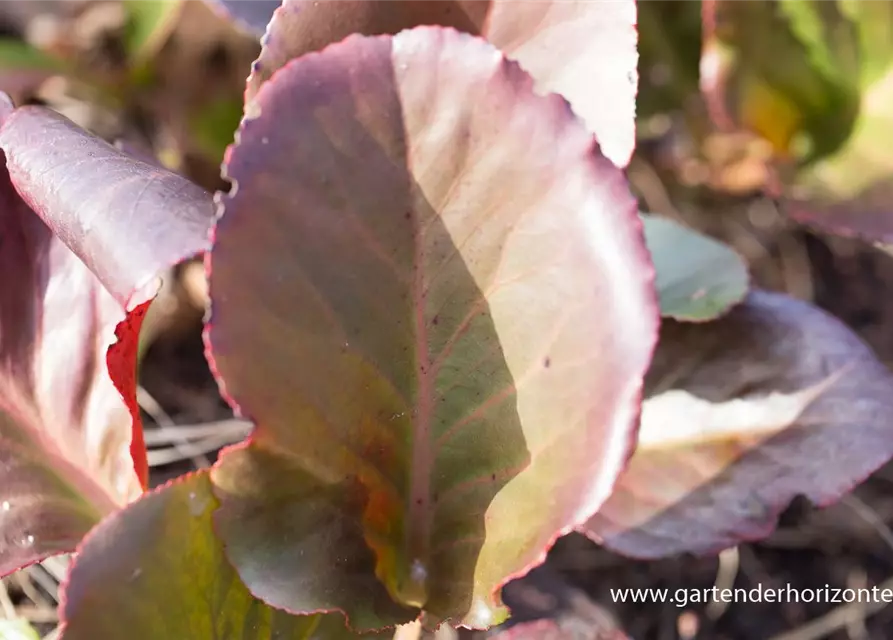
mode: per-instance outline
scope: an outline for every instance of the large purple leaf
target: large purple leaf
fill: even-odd
[[[260,58],[255,65],[246,90],[246,104],[251,101],[263,82],[290,60],[339,41],[353,33],[367,35],[392,34],[419,25],[442,25],[485,37],[511,59],[515,60],[534,77],[538,91],[559,93],[569,100],[575,111],[597,136],[603,154],[619,166],[627,165],[635,144],[635,98],[637,90],[636,9],[635,0],[543,0],[535,2],[518,2],[514,0],[411,0],[396,2],[389,0],[286,0],[270,25]]]
[[[222,547],[212,531],[212,513],[216,506],[207,472],[180,478],[145,495],[125,509],[110,516],[92,531],[81,546],[64,588],[61,636],[63,640],[90,640],[120,637],[122,629],[127,629],[127,637],[136,640],[219,638],[223,639],[266,640],[273,638],[344,640],[358,637],[346,629],[343,618],[335,613],[300,617],[274,610],[252,597],[225,559]]]
[[[806,303],[778,294],[754,291],[744,303],[719,320],[699,325],[665,321],[653,365],[646,380],[646,396],[637,450],[609,500],[588,524],[588,532],[611,548],[632,556],[655,557],[687,551],[705,553],[764,536],[774,527],[779,513],[795,496],[803,494],[819,506],[833,502],[893,456],[893,377],[854,334],[838,321]]]
[[[480,627],[502,619],[497,590],[505,581],[538,563],[557,536],[587,519],[607,496],[631,448],[643,374],[649,361],[658,321],[653,276],[635,207],[621,172],[598,152],[591,136],[559,96],[537,97],[530,77],[483,40],[449,29],[427,27],[381,37],[355,37],[284,66],[254,99],[260,115],[244,121],[226,167],[234,190],[224,199],[210,260],[212,318],[206,334],[221,384],[235,405],[258,425],[249,445],[224,454],[213,475],[222,503],[216,519],[230,558],[252,592],[274,606],[300,611],[342,609],[358,629],[408,619],[410,611],[368,611],[369,593],[357,574],[374,550],[375,572],[398,603]]]
[[[15,193],[5,168],[0,165],[0,576],[52,554],[71,551],[91,526],[113,508],[140,493],[140,484],[130,457],[131,425],[127,408],[111,383],[105,357],[123,312],[84,265],[55,237],[41,220]]]

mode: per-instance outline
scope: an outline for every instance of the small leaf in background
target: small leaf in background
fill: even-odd
[[[46,79],[54,75],[65,73],[67,68],[61,61],[34,48],[18,39],[0,38],[0,92],[16,94],[34,89]]]
[[[128,53],[132,60],[138,64],[144,61],[153,54],[162,43],[173,27],[183,0],[139,0],[122,3],[127,13],[125,44]]]
[[[656,283],[662,315],[682,321],[707,321],[715,318],[743,300],[749,290],[749,276],[745,262],[733,249],[718,241],[666,218],[648,214],[642,214],[646,243],[652,257],[656,273]]]
[[[263,82],[290,60],[341,40],[354,32],[366,35],[392,34],[419,25],[442,25],[484,37],[533,76],[539,93],[554,92],[564,96],[598,139],[603,154],[620,167],[628,163],[635,145],[635,99],[637,90],[636,7],[634,0],[549,0],[541,2],[517,2],[513,0],[473,0],[460,2],[449,0],[286,0],[270,26],[270,35],[248,81],[246,104],[251,101]]]
[[[719,67],[718,73],[704,76],[704,88],[710,103],[731,106],[730,119],[771,141],[776,149],[776,176],[768,186],[795,220],[833,233],[889,243],[893,241],[893,164],[889,151],[893,138],[893,116],[889,107],[893,99],[893,4],[886,2],[818,1],[786,0],[782,2],[714,0],[705,3],[705,59],[702,68]]]
[[[596,151],[591,135],[559,96],[538,97],[530,77],[483,40],[449,29],[423,26],[392,37],[354,37],[288,64],[254,98],[261,115],[244,121],[225,171],[239,186],[223,200],[210,259],[212,314],[207,333],[218,379],[233,404],[258,425],[248,446],[225,452],[212,475],[222,503],[216,521],[230,558],[252,592],[270,604],[292,610],[343,609],[356,629],[376,624],[347,569],[365,565],[369,546],[375,551],[376,573],[396,601],[481,628],[504,618],[496,591],[505,581],[537,564],[561,532],[586,520],[606,498],[627,457],[658,320],[650,265],[635,206],[621,171]],[[344,581],[351,577],[341,592],[310,588]],[[332,545],[328,530],[335,530],[344,544]]]
[[[122,628],[132,640],[235,638],[243,640],[267,640],[271,638],[346,640],[359,637],[346,629],[343,616],[336,613],[298,616],[274,610],[253,598],[226,560],[222,546],[212,531],[212,514],[217,505],[206,471],[178,479],[149,493],[101,522],[81,545],[64,588],[61,640],[91,640],[120,637]]]
[[[191,120],[191,131],[196,143],[202,152],[210,158],[223,158],[227,147],[233,142],[234,134],[238,127],[243,113],[243,107],[241,99],[237,100],[229,97],[223,97],[199,108]]]
[[[718,51],[720,68],[717,75],[702,76],[703,86],[708,95],[726,108],[731,119],[769,140],[781,158],[808,160],[833,152],[847,139],[854,123],[858,107],[858,90],[852,70],[847,64],[855,53],[856,41],[852,34],[837,32],[836,39],[826,37],[820,32],[836,10],[834,2],[753,0],[748,2],[729,0],[708,0],[704,4],[705,17],[704,50],[712,55]]]
[[[40,636],[27,620],[21,619],[0,619],[0,640],[40,640]]]
[[[638,447],[612,496],[587,526],[587,532],[610,548],[631,556],[652,558],[682,552],[708,553],[764,536],[775,526],[779,513],[799,494],[821,506],[834,502],[893,456],[893,376],[845,325],[811,305],[782,295],[756,291],[726,316],[704,325],[665,321],[648,379]]]
[[[833,233],[893,244],[893,161],[890,150],[893,139],[893,111],[889,108],[893,101],[893,56],[891,56],[888,75],[866,88],[862,96],[862,108],[852,135],[840,152],[805,169],[798,176],[798,184],[789,190],[787,208],[794,219]]]
[[[0,168],[0,349],[0,576],[52,554],[70,551],[101,516],[140,493],[140,483],[130,456],[131,426],[127,408],[114,388],[106,362],[106,353],[114,338],[114,327],[124,316],[122,310],[78,258],[53,236],[42,220],[16,195],[5,168]]]

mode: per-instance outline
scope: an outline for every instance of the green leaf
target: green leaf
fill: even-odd
[[[263,85],[253,104],[260,115],[244,120],[225,167],[234,191],[223,199],[210,258],[212,312],[207,334],[217,376],[234,406],[258,425],[248,446],[224,454],[212,474],[222,504],[215,521],[234,564],[251,591],[270,604],[292,610],[342,609],[356,629],[407,620],[421,606],[432,620],[450,617],[481,628],[505,617],[497,592],[502,584],[538,563],[556,538],[599,508],[630,452],[642,384],[659,322],[651,269],[635,205],[621,170],[599,153],[590,133],[560,97],[539,95],[530,77],[484,40],[449,29],[422,26],[393,36],[355,37],[287,64]],[[403,609],[369,611],[379,593],[366,586],[377,577]]]
[[[656,283],[662,315],[684,321],[706,321],[716,318],[741,301],[749,290],[749,276],[745,262],[733,249],[722,243],[679,224],[669,219],[642,213],[646,242],[654,263],[656,274]]]
[[[202,106],[191,119],[192,126],[191,130],[196,143],[204,154],[218,161],[222,161],[226,149],[233,141],[234,134],[242,117],[243,109],[241,100],[234,100],[226,96]]]
[[[705,55],[712,56],[719,50],[723,54],[702,67],[712,69],[720,62],[718,73],[708,73],[702,79],[702,85],[714,104],[724,104],[735,121],[759,134],[771,142],[780,156],[808,162],[833,152],[845,142],[855,122],[859,103],[858,73],[854,73],[858,57],[856,36],[841,19],[835,3],[818,0],[777,1],[773,0],[707,0],[704,7],[715,16],[715,29],[705,29]]]
[[[831,25],[838,32],[851,29],[858,36],[857,65],[851,74],[861,93],[859,113],[851,133],[845,144],[833,155],[803,169],[796,177],[796,181],[787,194],[787,207],[797,220],[843,235],[853,235],[888,243],[893,241],[893,164],[889,152],[893,137],[893,114],[889,108],[893,95],[893,4],[886,2],[861,2],[839,1],[840,15]]]
[[[140,63],[153,54],[173,28],[181,5],[182,0],[140,0],[122,3],[128,14],[125,38],[126,48],[132,60]]]
[[[226,560],[222,546],[212,531],[212,514],[217,505],[207,473],[201,471],[154,490],[103,521],[84,540],[64,587],[62,640],[91,640],[120,637],[124,628],[131,640],[157,640],[161,638],[269,640],[275,638],[302,640],[314,638],[338,640],[358,637],[346,629],[343,616],[336,613],[298,616],[274,610],[252,597]]]

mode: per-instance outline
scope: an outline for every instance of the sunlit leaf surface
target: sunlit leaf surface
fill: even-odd
[[[538,97],[530,77],[483,40],[448,29],[427,27],[388,37],[355,37],[283,67],[254,100],[260,116],[244,122],[226,167],[235,189],[223,202],[210,259],[212,314],[207,336],[220,382],[234,405],[258,424],[250,445],[226,452],[212,475],[223,505],[214,517],[230,558],[251,591],[272,605],[296,611],[343,609],[358,630],[409,620],[421,606],[434,618],[452,617],[480,627],[500,621],[498,586],[537,563],[558,535],[589,517],[606,497],[630,450],[642,380],[656,335],[657,309],[652,287],[653,276],[635,206],[621,172],[598,152],[590,134],[559,96]]]

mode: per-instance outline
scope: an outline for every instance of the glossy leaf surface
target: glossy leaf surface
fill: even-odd
[[[888,151],[893,137],[893,119],[889,106],[893,98],[893,6],[888,2],[762,0],[751,2],[723,0],[704,3],[715,29],[706,28],[705,62],[702,67],[716,70],[701,80],[712,103],[730,108],[726,116],[771,141],[778,154],[776,182],[770,186],[784,199],[787,211],[797,220],[834,233],[887,242],[893,241],[893,162]]]
[[[70,551],[101,516],[141,491],[130,455],[131,425],[127,410],[111,381],[105,354],[114,337],[114,327],[125,314],[94,277],[15,193],[5,169],[0,168],[0,576],[52,554]]]
[[[49,226],[87,265],[120,303],[130,309],[150,299],[157,290],[159,272],[205,249],[208,242],[207,236],[214,209],[211,195],[180,176],[131,156],[81,129],[69,120],[45,108],[27,106],[16,109],[6,117],[0,129],[0,147],[6,154],[11,178],[17,190]]]
[[[160,638],[221,638],[249,640],[280,638],[291,640],[342,640],[359,637],[346,629],[343,617],[336,614],[322,614],[300,617],[274,610],[252,597],[226,560],[222,547],[212,531],[212,512],[217,506],[206,471],[178,479],[143,496],[123,510],[111,515],[92,531],[80,548],[64,589],[62,610],[63,640],[72,640],[120,637],[122,628],[132,640],[156,640]]]
[[[893,410],[893,377],[854,334],[837,320],[810,305],[779,294],[755,292],[726,316],[709,323],[697,325],[665,321],[653,365],[648,377],[638,447],[611,498],[588,524],[588,531],[611,548],[632,556],[654,557],[683,552],[707,553],[767,535],[776,524],[777,515],[800,493],[821,506],[833,502],[893,456],[893,428],[888,418]]]
[[[596,135],[605,156],[620,166],[627,165],[635,144],[635,98],[637,90],[636,7],[634,0],[552,0],[533,2],[518,2],[514,0],[411,0],[396,2],[389,0],[286,0],[272,23],[261,55],[248,82],[245,101],[250,101],[262,83],[289,60],[340,41],[352,33],[367,35],[392,34],[419,25],[442,25],[485,37],[511,59],[516,60],[535,79],[537,92],[558,92],[569,100],[575,111]]]
[[[743,300],[749,288],[749,273],[743,260],[731,247],[664,217],[642,214],[646,243],[654,263],[656,274],[656,283],[662,315],[682,321],[707,321],[715,318]]]
[[[377,608],[358,575],[372,566],[396,602],[481,627],[502,618],[494,592],[503,582],[537,564],[558,535],[589,517],[606,497],[629,452],[644,374],[658,324],[651,269],[634,203],[620,170],[598,153],[591,136],[559,97],[537,97],[530,78],[481,39],[433,26],[375,38],[354,37],[280,69],[255,98],[261,116],[244,121],[226,168],[235,192],[224,199],[210,258],[212,314],[207,336],[221,385],[241,412],[258,424],[250,445],[226,452],[212,475],[223,503],[216,520],[230,557],[252,592],[273,605],[296,611],[339,608],[361,629],[408,618],[410,611]]]

